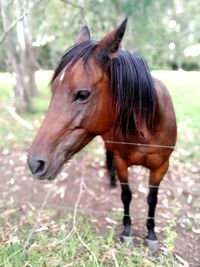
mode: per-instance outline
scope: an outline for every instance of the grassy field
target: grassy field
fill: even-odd
[[[31,242],[26,246],[26,243],[22,241],[26,235],[28,238],[30,231],[30,226],[35,217],[29,214],[28,223],[21,227],[19,226],[10,238],[10,243],[5,246],[0,245],[0,266],[9,267],[27,267],[31,266],[38,267],[65,267],[69,266],[78,267],[82,266],[89,267],[119,266],[123,267],[169,267],[176,266],[176,263],[171,252],[155,256],[147,251],[147,249],[141,245],[139,245],[134,249],[127,246],[123,246],[115,237],[115,226],[106,232],[104,236],[97,235],[91,224],[91,220],[83,215],[78,217],[75,227],[73,229],[73,220],[72,216],[69,216],[56,221],[51,222],[51,229],[42,229],[34,234],[34,238],[31,238]],[[41,221],[47,219],[47,210],[46,214],[41,216]],[[5,237],[5,232],[0,235]],[[14,220],[16,224],[16,218]]]
[[[166,84],[171,94],[175,108],[176,113],[178,121],[178,123],[185,124],[188,128],[195,129],[200,129],[199,117],[200,111],[200,72],[170,71],[154,71],[153,74]]]
[[[170,71],[154,71],[153,74],[166,84],[170,93],[171,94],[175,109],[178,125],[178,130],[177,151],[179,151],[179,157],[182,157],[184,159],[200,159],[200,121],[199,123],[200,115],[200,72]]]
[[[35,220],[35,212],[30,209],[27,213],[22,225],[20,219],[20,215],[7,218],[0,218],[0,251],[0,266],[7,267],[51,267],[84,266],[89,267],[97,266],[150,267],[179,266],[173,256],[171,248],[159,256],[153,256],[142,245],[133,250],[128,247],[122,246],[114,237],[115,229],[114,227],[107,231],[104,236],[97,234],[91,224],[91,220],[83,215],[79,216],[76,223],[77,228],[73,228],[73,215],[51,222],[50,231],[43,230],[36,232],[26,248],[26,241]],[[177,155],[184,159],[188,158],[195,160],[200,158],[200,125],[199,121],[200,111],[200,72],[186,72],[156,71],[153,74],[160,79],[167,85],[173,100],[177,116],[179,132],[177,150],[183,151]],[[4,149],[27,148],[35,133],[47,108],[50,97],[50,91],[48,84],[51,76],[51,72],[39,72],[37,75],[37,82],[40,95],[33,99],[32,112],[21,116],[34,127],[32,131],[19,124],[9,112],[7,108],[13,105],[12,85],[13,81],[9,74],[0,74],[0,148]],[[167,235],[165,242],[166,247],[173,248],[174,237],[173,226],[169,225],[166,231]],[[44,227],[46,221],[51,220],[52,216],[47,215],[50,211],[46,211],[40,215]]]
[[[36,75],[37,83],[39,94],[36,98],[33,99],[32,104],[31,112],[27,114],[22,115],[23,119],[28,122],[33,126],[33,130],[28,129],[17,122],[13,116],[9,113],[8,108],[13,106],[14,102],[14,98],[12,90],[13,80],[10,74],[6,73],[0,74],[0,109],[1,113],[0,122],[0,147],[10,147],[15,144],[25,145],[30,142],[33,138],[35,134],[36,130],[39,126],[46,110],[47,110],[49,99],[50,101],[50,90],[48,86],[52,72],[50,70],[45,72],[37,72]]]

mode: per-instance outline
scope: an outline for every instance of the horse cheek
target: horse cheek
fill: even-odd
[[[96,110],[93,112],[90,111],[89,114],[88,118],[86,122],[86,129],[91,133],[94,135],[100,135],[104,133],[110,129],[113,125],[114,115],[113,117],[111,106],[108,107],[110,107],[110,111],[105,105],[98,104],[100,105],[97,105]]]

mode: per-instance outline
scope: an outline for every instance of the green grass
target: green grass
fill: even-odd
[[[1,73],[0,76],[0,92],[1,102],[2,104],[5,100],[7,103],[8,98],[13,96],[12,87],[14,84],[14,78],[8,73]]]
[[[176,262],[170,252],[164,255],[154,256],[145,249],[142,244],[133,249],[123,245],[115,238],[115,229],[114,227],[107,231],[104,236],[96,234],[88,217],[83,215],[79,216],[76,225],[77,232],[72,230],[73,216],[69,215],[64,219],[58,220],[49,226],[48,232],[44,230],[42,231],[34,232],[25,250],[24,249],[25,244],[30,231],[30,224],[13,227],[9,232],[10,243],[6,244],[0,240],[0,262],[2,267],[15,267],[30,266],[39,267],[44,266],[53,267],[70,266],[77,267],[81,266],[92,267],[116,266],[116,261],[120,267],[151,267],[155,266],[160,267],[168,266],[170,267],[175,266]],[[25,219],[30,222],[35,219],[30,217]],[[15,225],[19,225],[19,222],[15,222]],[[9,221],[7,218],[7,226]],[[1,236],[4,236],[3,232]]]
[[[191,72],[179,71],[154,71],[155,75],[161,79],[167,86],[171,94],[175,108],[176,113],[178,122],[185,123],[188,127],[200,129],[200,125],[199,121],[200,115],[200,72],[194,72],[196,71]]]
[[[0,147],[10,147],[14,145],[21,145],[25,146],[30,143],[34,136],[48,107],[48,104],[50,100],[50,89],[48,86],[49,82],[52,72],[48,71],[43,72],[37,72],[36,76],[39,95],[33,99],[32,103],[31,112],[27,114],[19,115],[26,121],[33,125],[33,130],[29,130],[17,122],[8,111],[7,107],[13,106],[14,101],[13,98],[12,85],[13,87],[13,79],[10,74],[6,73],[0,73],[0,110],[1,114],[0,119]]]
[[[179,150],[179,157],[183,157],[183,160],[188,159],[200,159],[200,96],[200,72],[196,71],[189,72],[181,71],[156,71],[152,73],[166,84],[169,91],[172,97],[175,109],[178,125],[178,135],[177,150]]]

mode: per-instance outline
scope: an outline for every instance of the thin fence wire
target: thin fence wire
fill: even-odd
[[[38,215],[36,217],[36,221],[34,225],[29,233],[28,237],[23,248],[22,253],[23,254],[24,254],[26,249],[29,244],[29,242],[33,234],[37,227],[39,219],[40,218],[43,211],[49,198],[50,198],[52,191],[54,187],[58,181],[59,180],[54,180],[52,185],[51,187],[45,196],[42,204],[40,210],[39,208]]]
[[[4,204],[4,208],[17,207],[19,206],[17,205],[23,205],[25,202],[26,204],[35,206],[40,209],[40,213],[42,213],[43,207],[43,206],[47,206],[48,208],[52,208],[61,210],[65,210],[67,212],[73,212],[75,208],[71,207],[67,207],[63,205],[55,204],[52,203],[48,204],[47,201],[40,202],[36,202],[31,200],[28,198],[24,198],[20,200],[15,200],[15,206],[12,204],[5,206]],[[178,223],[187,219],[197,219],[189,216],[180,215],[182,216],[167,216],[166,214],[164,218],[156,216],[154,219],[158,222],[165,221],[169,221],[176,218]],[[107,211],[93,209],[88,207],[85,210],[84,207],[81,207],[81,213],[83,213],[88,212],[92,214],[105,215],[107,214]],[[54,185],[50,187],[50,191],[48,191],[46,196],[44,197],[48,199],[50,195],[53,191],[53,189],[57,189],[55,187],[59,178],[57,178],[57,180],[53,181]],[[149,218],[148,217],[142,216],[135,216],[131,217],[133,221],[144,221]],[[95,193],[91,190],[88,187],[84,180],[83,187],[87,193],[94,197]],[[165,195],[167,193],[163,190],[162,186],[159,191],[159,196]],[[102,181],[101,180],[100,185],[108,186],[108,181]],[[146,185],[146,187],[153,188],[159,188],[159,186],[150,185]],[[121,212],[122,216],[126,216],[127,215],[123,213],[123,209],[121,208],[122,209],[117,211]],[[126,185],[129,183],[121,183],[120,184]],[[68,178],[67,178],[63,181],[67,181]],[[145,188],[145,189],[148,194],[147,188]],[[0,217],[3,217],[2,213]],[[65,188],[66,192],[67,188]]]
[[[161,148],[165,148],[170,149],[168,148],[175,149],[175,146],[168,145],[154,144],[141,143],[135,142],[127,142],[119,141],[105,140],[104,142],[108,144],[115,144],[126,145],[137,146],[150,147]]]
[[[178,216],[171,216],[165,215],[165,217],[158,217],[157,214],[155,218],[154,216],[154,220],[157,222],[166,222],[166,223],[176,219],[176,224],[184,222],[187,220],[192,220],[197,219],[197,218],[190,216],[182,216],[184,215]],[[81,211],[78,212],[81,214],[90,214],[93,216],[92,217],[96,215],[106,216],[108,213],[108,211],[99,210],[95,210],[91,208],[88,207],[86,208],[81,207]],[[64,210],[66,213],[69,212],[73,214],[74,212],[74,208],[72,207],[65,207],[64,205],[54,204],[50,203],[52,204],[47,205],[46,204],[44,208]],[[123,216],[130,216],[133,222],[139,221],[144,222],[148,219],[153,219],[153,217],[143,216],[133,216],[127,215],[123,213],[123,209],[122,208],[117,210],[118,213],[121,213],[121,218],[123,218]],[[43,201],[42,204],[39,202],[29,201],[28,204],[30,204],[40,209],[41,210],[40,215],[42,214],[42,210],[41,208],[43,205]],[[15,201],[15,204],[16,206],[24,204],[24,201]],[[112,210],[109,212],[116,212],[116,210]],[[118,222],[119,225],[121,225],[121,222]],[[38,215],[37,218],[39,218]]]
[[[81,199],[81,198],[83,191],[84,186],[85,170],[85,166],[82,162],[83,170],[82,168],[82,173],[80,181],[79,191],[76,202],[75,202],[73,214],[73,226],[69,233],[68,234],[64,239],[60,240],[56,243],[56,245],[60,244],[64,242],[74,233],[75,233],[77,237],[84,247],[87,249],[94,259],[95,263],[97,267],[99,266],[98,261],[95,255],[95,254],[90,248],[84,241],[81,237],[78,230],[76,226],[77,222],[78,209]]]
[[[9,256],[7,259],[7,260],[0,264],[0,266],[4,266],[8,260],[9,260],[19,253],[23,253],[21,254],[23,255],[29,244],[31,238],[34,232],[35,231],[38,224],[39,218],[40,218],[42,213],[51,194],[54,187],[58,180],[55,180],[52,185],[51,187],[45,196],[40,208],[36,217],[36,221],[32,228],[29,232],[29,234],[26,240],[23,248],[21,248],[10,255]]]
[[[81,200],[82,195],[84,190],[90,192],[85,182],[85,166],[83,161],[82,164],[83,167],[80,182],[79,191],[77,197],[74,207],[70,210],[73,212],[73,224],[72,228],[64,239],[60,240],[56,242],[57,245],[66,241],[72,234],[76,234],[77,237],[82,244],[88,251],[92,256],[94,260],[97,267],[99,266],[98,261],[95,254],[81,237],[77,228],[77,222],[78,210]],[[24,247],[15,252],[6,259],[9,260],[17,254],[20,253],[24,254],[27,248],[30,243],[31,238],[35,231],[37,227],[40,218],[43,211],[47,205],[47,201],[51,196],[51,194],[56,185],[58,180],[55,180],[47,193],[44,197],[42,204],[29,202],[34,205],[38,205],[40,208],[37,215],[35,223],[29,233],[24,245]],[[174,146],[162,145],[144,144],[136,143],[118,142],[106,141],[106,143],[119,143],[125,145],[135,145],[142,146],[140,145],[151,147],[170,148],[174,148]],[[178,217],[178,216],[167,218],[156,218],[156,221],[169,221],[176,218],[176,223],[178,223],[182,220],[189,219],[185,216]],[[111,253],[115,266],[120,267],[116,257],[114,249]],[[140,217],[133,217],[132,220],[135,221],[140,221],[138,220],[144,221],[149,217],[145,218],[142,216]],[[89,210],[87,207],[87,211],[96,213],[101,214],[106,214],[101,211],[93,210]],[[55,208],[61,208],[67,210],[66,208],[60,205],[54,205]],[[192,263],[186,262],[192,266],[199,266],[198,263]],[[150,185],[148,187],[158,188],[158,186]],[[4,266],[7,261],[6,261],[0,265],[0,266]],[[81,208],[82,213],[84,208]],[[22,201],[21,204],[25,204]],[[120,183],[123,184],[128,184],[126,183]],[[20,201],[17,202],[20,203]],[[188,218],[191,219],[193,218]]]
[[[53,189],[58,181],[59,180],[54,180],[52,185],[44,197],[44,199],[39,210],[37,215],[35,224],[33,226],[30,230],[27,238],[25,242],[25,244],[23,248],[21,248],[8,256],[6,260],[2,263],[0,263],[0,266],[5,266],[6,262],[12,258],[19,253],[23,254],[22,255],[26,252],[25,251],[30,243],[31,238],[35,231],[38,224],[39,218],[40,218],[43,211],[47,203],[47,201],[50,197]]]

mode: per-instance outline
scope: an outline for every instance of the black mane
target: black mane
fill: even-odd
[[[51,80],[51,85],[57,76],[58,76],[65,66],[69,64],[69,67],[74,65],[76,62],[82,58],[84,63],[85,64],[86,64],[91,53],[95,48],[97,46],[97,42],[93,40],[88,40],[90,41],[85,41],[79,44],[74,45],[69,48],[65,53],[61,59],[61,60],[56,69]]]
[[[116,57],[112,58],[109,63],[108,74],[110,78],[110,92],[113,98],[113,107],[118,109],[118,116],[116,124],[116,128],[120,129],[125,134],[130,130],[139,132],[139,128],[142,123],[145,123],[149,131],[153,130],[154,119],[157,102],[157,96],[149,69],[144,59],[141,57],[120,49],[117,53]],[[80,58],[86,64],[92,52],[97,46],[98,42],[90,40],[73,46],[66,51],[54,73],[51,82],[52,83],[66,65],[73,66]]]
[[[154,119],[157,102],[157,95],[153,83],[152,77],[150,73],[149,69],[145,61],[142,57],[136,55],[120,49],[118,53],[117,57],[113,58],[110,63],[110,73],[111,91],[116,104],[119,105],[119,114],[117,120],[117,124],[121,129],[124,134],[129,130],[134,130],[138,132],[141,124],[145,122],[146,126],[149,131],[153,131]]]

